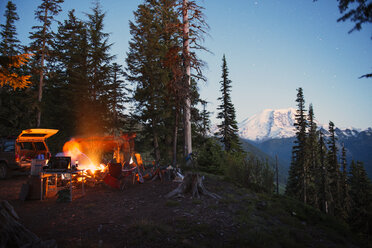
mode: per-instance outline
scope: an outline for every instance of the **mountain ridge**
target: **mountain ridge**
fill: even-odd
[[[249,140],[255,142],[263,142],[272,139],[290,138],[294,137],[296,132],[294,127],[295,119],[296,109],[292,108],[288,108],[284,109],[266,109],[250,117],[245,119],[237,125],[239,129],[238,133],[241,138]],[[362,133],[365,132],[366,135],[372,135],[372,128],[368,128],[364,130],[359,128],[349,127],[347,128],[335,128],[336,136],[344,138],[356,137]],[[319,130],[321,130],[326,136],[328,133],[328,125],[322,124],[315,120]]]

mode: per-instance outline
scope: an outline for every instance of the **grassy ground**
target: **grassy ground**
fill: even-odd
[[[7,199],[15,208],[25,226],[44,240],[55,239],[60,247],[222,247],[342,247],[367,247],[364,243],[356,238],[349,230],[346,224],[339,221],[297,201],[280,195],[259,194],[225,181],[220,177],[206,175],[204,182],[207,189],[222,196],[220,200],[204,196],[199,199],[192,199],[189,195],[168,199],[163,197],[179,184],[171,182],[148,182],[131,186],[124,191],[115,190],[105,187],[87,188],[87,193],[84,197],[75,199],[70,203],[59,203],[53,198],[41,202],[37,201],[22,202],[17,199],[17,193],[26,178],[17,178],[4,181],[0,181],[0,199]]]

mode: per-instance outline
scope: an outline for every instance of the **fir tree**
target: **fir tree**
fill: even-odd
[[[53,73],[49,83],[46,88],[45,97],[47,104],[45,120],[48,121],[48,125],[64,129],[64,134],[68,137],[75,136],[78,132],[78,126],[81,126],[80,117],[84,111],[83,107],[90,101],[89,96],[89,85],[87,64],[88,54],[87,28],[83,21],[79,20],[75,15],[75,11],[73,10],[68,13],[68,19],[58,25],[58,31],[55,36],[55,40],[53,46],[53,59],[51,64],[53,64]]]
[[[42,2],[35,13],[35,18],[41,22],[41,26],[34,26],[32,27],[35,31],[31,33],[30,39],[33,40],[30,47],[35,56],[35,58],[38,62],[38,66],[37,70],[39,74],[39,79],[38,100],[39,106],[37,112],[37,127],[39,127],[41,123],[41,106],[43,90],[44,85],[45,65],[45,60],[48,60],[48,57],[53,40],[53,33],[51,29],[51,25],[55,15],[56,15],[62,10],[60,4],[64,2],[64,0],[42,0]]]
[[[347,169],[346,150],[343,144],[342,148],[341,159],[341,164],[342,168],[340,184],[341,190],[341,200],[342,212],[341,217],[346,221],[348,217],[348,213],[350,212],[350,205],[349,188],[347,174]]]
[[[292,160],[291,165],[289,171],[289,176],[287,185],[286,190],[286,194],[296,198],[296,199],[303,200],[304,203],[307,203],[308,171],[308,162],[306,159],[306,137],[307,139],[306,129],[308,125],[306,118],[305,102],[302,88],[299,87],[296,100],[298,108],[295,117],[295,121],[294,125],[296,129],[296,138],[294,142],[295,144],[292,149]]]
[[[209,133],[210,129],[210,112],[206,110],[207,102],[203,100],[199,101],[201,102],[203,109],[201,113],[201,125],[200,132],[203,138],[206,138],[208,133]]]
[[[178,124],[178,120],[180,105],[177,100],[182,99],[181,97],[175,97],[183,90],[179,85],[179,73],[181,61],[178,55],[180,44],[176,34],[177,30],[169,27],[179,24],[178,16],[173,7],[175,2],[174,0],[166,0],[152,1],[148,0],[143,4],[139,5],[137,10],[134,13],[135,21],[130,23],[130,31],[132,38],[129,44],[129,50],[126,61],[127,67],[127,79],[134,85],[133,100],[136,105],[136,117],[144,127],[145,135],[152,140],[155,160],[158,161],[161,159],[161,153],[160,140],[165,129],[165,123],[174,124],[173,134],[174,140],[173,145],[177,148]],[[171,118],[173,113],[174,118]],[[169,66],[171,63],[173,67]]]
[[[321,175],[321,179],[320,186],[318,192],[319,203],[319,207],[323,212],[328,214],[329,212],[329,204],[333,201],[332,198],[329,187],[329,183],[328,168],[327,170],[328,165],[326,157],[327,153],[327,148],[325,144],[322,131],[320,131],[319,136],[319,149],[320,163],[321,167],[320,169]]]
[[[318,138],[317,125],[315,121],[314,113],[312,103],[309,106],[308,116],[307,121],[308,119],[308,133],[306,143],[306,158],[308,166],[307,180],[308,186],[308,204],[318,208],[319,202],[318,195],[319,185],[321,185],[321,167],[319,155],[319,149]]]
[[[352,160],[350,171],[350,175],[348,180],[350,187],[351,207],[351,211],[349,215],[349,223],[352,229],[360,233],[365,237],[369,239],[372,237],[372,184],[366,173],[365,169],[362,162],[357,161],[356,163]]]
[[[17,13],[16,12],[16,5],[10,1],[9,0],[6,6],[6,10],[4,15],[5,19],[5,24],[1,24],[0,27],[1,31],[0,32],[1,40],[0,45],[0,49],[1,55],[6,56],[14,56],[19,54],[21,46],[20,47],[20,42],[17,37],[15,22],[20,19],[19,18]]]
[[[4,15],[5,23],[0,25],[0,35],[1,39],[0,44],[0,53],[1,57],[0,66],[0,135],[18,134],[23,128],[29,128],[32,123],[30,123],[30,115],[32,112],[28,110],[34,106],[32,99],[34,97],[29,87],[31,82],[29,80],[30,76],[26,75],[23,64],[28,60],[29,55],[25,54],[21,54],[21,46],[17,36],[16,27],[15,23],[19,18],[16,12],[16,5],[9,1],[8,0]]]
[[[223,55],[222,63],[222,80],[220,81],[221,85],[220,90],[223,95],[217,99],[222,102],[217,108],[220,112],[218,113],[217,118],[222,120],[221,124],[218,125],[218,130],[216,134],[224,145],[225,151],[230,152],[242,152],[240,141],[239,140],[237,123],[236,120],[235,109],[230,97],[231,89],[231,81],[228,77],[229,73],[226,61],[225,55]]]
[[[108,90],[107,85],[109,81],[111,68],[111,61],[115,58],[109,53],[111,45],[108,40],[109,34],[103,31],[105,14],[102,10],[98,2],[93,6],[91,14],[87,14],[88,20],[86,23],[87,27],[88,53],[87,63],[88,79],[89,84],[88,89],[88,93],[89,101],[82,106],[84,109],[82,112],[81,120],[82,126],[80,132],[83,133],[88,133],[92,134],[104,132],[108,128],[110,120],[110,112],[108,108],[107,98],[105,96]]]
[[[331,120],[329,123],[329,139],[327,143],[328,145],[328,152],[327,156],[328,164],[328,171],[330,182],[329,181],[330,187],[330,191],[332,195],[333,201],[330,207],[331,213],[335,215],[340,216],[342,209],[341,203],[340,172],[340,167],[337,156],[338,149],[336,145],[337,138],[335,132],[335,125]]]
[[[121,128],[124,126],[124,112],[125,108],[124,103],[128,101],[127,92],[128,94],[128,89],[123,79],[123,77],[125,74],[122,68],[122,66],[117,64],[118,63],[113,63],[111,68],[110,77],[110,81],[107,86],[108,90],[106,96],[110,111],[113,115],[112,121],[113,123],[109,126],[113,127],[114,131],[115,132],[119,133]]]

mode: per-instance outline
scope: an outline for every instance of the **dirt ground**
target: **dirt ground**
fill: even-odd
[[[104,185],[100,185],[93,187],[85,187],[85,195],[81,196],[81,188],[73,188],[73,202],[57,202],[57,196],[42,201],[38,200],[30,200],[22,201],[18,199],[22,184],[27,181],[27,176],[19,176],[4,180],[0,180],[0,199],[8,200],[14,207],[24,225],[37,235],[44,240],[55,239],[59,247],[119,247],[142,246],[141,240],[130,240],[134,238],[141,238],[143,229],[162,226],[173,228],[187,223],[200,224],[205,221],[213,223],[215,231],[219,230],[222,243],[228,219],[218,219],[218,214],[210,212],[209,206],[219,204],[213,198],[203,198],[203,200],[192,200],[188,198],[178,198],[171,200],[167,199],[163,196],[177,187],[178,183],[167,181],[159,181],[130,184],[123,190],[114,189]],[[178,237],[172,237],[176,240],[163,240],[164,242],[179,243]],[[191,246],[192,240],[182,239],[186,246]],[[150,246],[155,247],[163,242],[158,240]],[[143,247],[149,247],[146,243],[144,239]],[[132,235],[128,232],[136,232]]]
[[[339,227],[338,223],[333,224],[327,217],[321,216],[315,211],[296,203],[294,204],[286,198],[254,193],[215,177],[207,177],[203,182],[209,191],[219,194],[222,198],[218,200],[205,196],[198,199],[193,199],[189,196],[168,199],[163,196],[177,187],[178,183],[170,181],[148,181],[143,184],[130,184],[123,190],[114,189],[104,185],[85,188],[85,195],[81,196],[81,188],[73,188],[73,194],[74,198],[72,202],[58,202],[55,196],[42,201],[38,200],[20,201],[19,196],[22,184],[27,181],[28,176],[19,176],[4,180],[0,180],[0,199],[9,201],[14,207],[24,225],[43,240],[55,239],[59,247],[220,247],[358,247],[348,231]],[[296,209],[292,207],[298,205]]]

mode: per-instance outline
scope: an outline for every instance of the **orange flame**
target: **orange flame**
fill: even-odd
[[[89,156],[83,152],[84,150],[83,144],[79,143],[76,139],[71,139],[71,140],[65,143],[63,147],[63,152],[66,156],[70,156],[72,164],[78,163],[78,169],[85,170],[91,170],[94,174],[97,170],[100,171],[107,169],[104,165],[99,163],[100,162],[99,160],[100,154],[96,154],[96,156]]]

